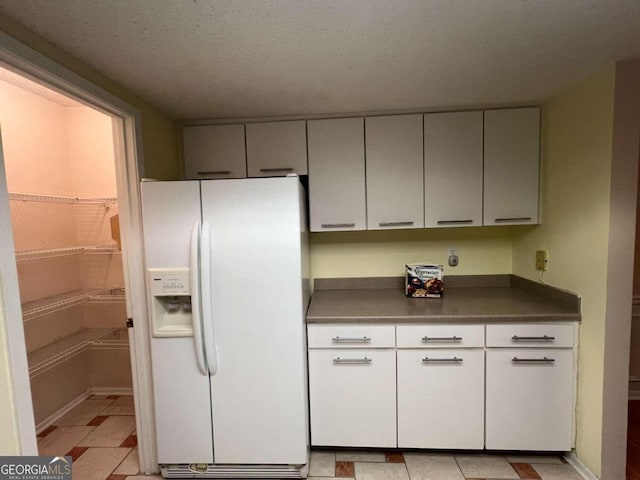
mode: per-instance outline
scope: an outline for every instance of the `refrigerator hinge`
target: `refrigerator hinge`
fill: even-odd
[[[133,328],[134,324],[133,322],[133,318],[127,318],[126,323],[127,328]]]

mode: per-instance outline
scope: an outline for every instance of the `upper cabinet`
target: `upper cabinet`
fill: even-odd
[[[454,112],[254,123],[241,125],[188,126],[183,129],[186,179],[262,177],[283,176],[289,174],[308,175],[310,230],[315,232],[472,226],[535,224],[539,222],[540,109],[535,107],[478,111]]]
[[[477,226],[482,225],[483,175],[483,111],[426,114],[424,117],[424,145],[425,227]]]
[[[342,118],[307,121],[309,166],[309,193],[310,227],[311,231],[365,230],[367,225],[366,217],[365,170],[364,135],[364,118]]]
[[[373,230],[378,229],[419,228],[424,227],[423,180],[423,119],[421,114],[372,117],[365,118],[367,211],[368,229]]]
[[[536,108],[520,108],[484,111],[484,225],[519,224],[538,224],[539,167],[540,143],[540,109]]]
[[[185,166],[185,178],[192,179],[245,178],[247,174],[245,151],[245,134],[244,125],[216,125],[212,126],[188,126],[183,128],[183,147]]]
[[[246,124],[247,169],[249,177],[259,177],[282,176],[292,173],[300,175],[307,175],[307,145],[305,120],[291,121]]]

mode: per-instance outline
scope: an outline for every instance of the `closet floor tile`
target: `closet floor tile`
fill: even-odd
[[[133,407],[134,403],[133,402],[133,396],[131,395],[122,395],[114,401],[112,405],[115,406],[128,406]]]
[[[134,415],[134,407],[125,405],[111,405],[104,409],[101,413],[101,415]]]
[[[130,475],[135,475],[139,473],[138,450],[137,447],[131,451],[118,467],[114,470],[113,474]]]
[[[95,397],[88,399],[73,409],[55,423],[55,425],[86,425],[97,416],[107,407],[112,404],[114,400],[110,400],[103,397]]]
[[[114,470],[127,456],[131,451],[131,449],[125,448],[89,448],[77,461],[73,463],[72,472],[72,476],[73,480],[106,480]]]
[[[40,455],[64,456],[76,446],[96,428],[89,426],[60,426],[46,436],[38,441],[38,450]]]
[[[100,425],[83,440],[79,444],[80,446],[97,447],[119,447],[129,436],[135,428],[135,418],[132,416],[111,416]]]

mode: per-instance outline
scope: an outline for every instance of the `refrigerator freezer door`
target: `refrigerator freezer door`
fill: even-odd
[[[151,350],[158,458],[159,464],[176,463],[213,463],[213,455],[209,376],[201,373],[198,367],[193,336],[172,338],[151,338]],[[198,181],[188,182],[147,182],[141,184],[146,268],[190,268],[191,227],[200,219],[200,185]]]
[[[211,377],[215,463],[246,464],[304,464],[307,460],[307,430],[304,317],[301,263],[301,214],[300,187],[297,177],[202,181],[203,220],[210,222],[212,243],[211,270],[212,320],[218,355],[217,373]]]

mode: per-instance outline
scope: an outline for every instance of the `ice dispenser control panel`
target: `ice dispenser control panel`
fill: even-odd
[[[187,267],[180,269],[148,269],[148,276],[149,288],[152,298],[152,331],[154,337],[184,337],[193,335],[191,294],[190,287],[190,271]]]
[[[189,269],[177,269],[168,271],[166,270],[162,271],[151,268],[149,272],[150,276],[152,293],[154,296],[159,295],[190,295],[190,288]]]

